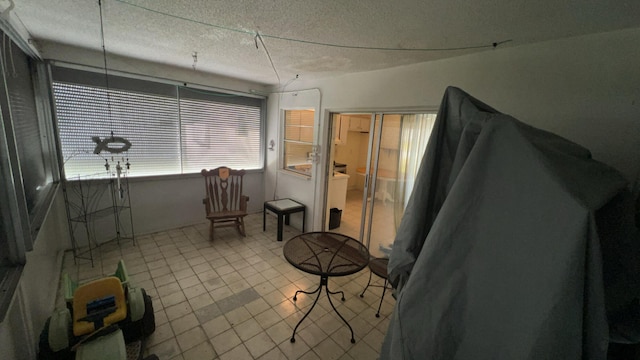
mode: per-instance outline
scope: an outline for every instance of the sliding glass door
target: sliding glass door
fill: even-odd
[[[359,127],[350,124],[334,131],[349,129],[349,136],[337,143],[333,161],[347,163],[348,172],[351,179],[347,199],[347,210],[358,213],[356,225],[348,222],[354,219],[353,214],[343,214],[346,223],[334,230],[359,239],[368,247],[372,257],[388,257],[394,242],[397,228],[400,223],[407,202],[412,191],[418,169],[428,142],[435,121],[436,113],[375,113],[366,115],[367,122],[364,114],[340,114],[341,119],[359,119]],[[359,196],[360,206],[350,208],[349,199]]]

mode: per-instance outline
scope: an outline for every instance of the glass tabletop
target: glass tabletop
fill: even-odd
[[[348,236],[342,234],[327,232],[310,232],[296,236],[289,240],[283,247],[283,253],[288,262],[297,268],[305,272],[322,276],[343,276],[353,274],[361,270],[366,267],[369,261],[369,253],[367,248],[360,242]]]
[[[270,206],[279,210],[287,210],[293,208],[300,207],[304,207],[304,205],[293,200],[289,199],[282,199],[278,200],[268,201],[266,203]]]

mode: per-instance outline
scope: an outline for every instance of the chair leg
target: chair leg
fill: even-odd
[[[214,221],[212,220],[210,221],[209,234],[209,240],[212,242],[214,239]]]
[[[381,298],[377,312],[375,316],[378,318],[380,317],[380,311],[381,307],[385,294],[387,287],[387,279],[385,279],[384,283],[383,290]]]
[[[244,218],[242,217],[240,218],[239,219],[239,223],[238,228],[240,232],[240,234],[244,237],[246,237],[246,233],[245,229]]]
[[[369,280],[367,284],[367,285],[363,291],[360,295],[361,299],[364,295],[364,294],[368,288],[371,282],[372,277],[372,273],[370,270],[370,275]]]

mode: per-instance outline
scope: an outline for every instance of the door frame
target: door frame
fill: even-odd
[[[328,231],[329,210],[329,186],[330,176],[332,172],[333,156],[335,150],[334,135],[337,130],[333,125],[333,114],[364,114],[371,115],[368,149],[367,163],[365,179],[365,187],[363,191],[363,208],[361,216],[360,232],[357,240],[361,241],[366,244],[370,243],[371,221],[374,212],[367,213],[366,208],[366,198],[369,191],[367,186],[369,181],[373,183],[372,191],[375,191],[375,177],[371,180],[366,180],[370,176],[371,155],[373,144],[374,135],[378,136],[378,143],[380,145],[384,115],[396,115],[432,113],[438,112],[439,106],[430,106],[426,107],[406,107],[401,109],[395,108],[369,109],[338,108],[336,109],[324,109],[323,113],[326,146],[322,152],[324,156],[324,181],[321,194],[324,194],[323,201],[317,202],[323,206],[319,211],[322,215],[321,223],[323,231]],[[375,118],[378,113],[381,117],[380,124],[378,130],[374,131],[376,123]],[[378,144],[375,169],[377,174],[378,158],[380,147]],[[363,230],[366,224],[369,230],[365,233]],[[370,219],[365,222],[365,215]]]

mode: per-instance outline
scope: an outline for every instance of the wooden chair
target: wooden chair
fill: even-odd
[[[206,216],[210,221],[210,228],[209,235],[212,242],[214,238],[214,227],[223,227],[234,226],[242,236],[246,236],[244,222],[244,218],[247,214],[247,202],[250,200],[248,196],[242,195],[243,191],[243,182],[244,170],[235,170],[225,167],[219,167],[212,170],[203,169],[201,172],[205,180],[206,196],[203,200],[206,210]]]

